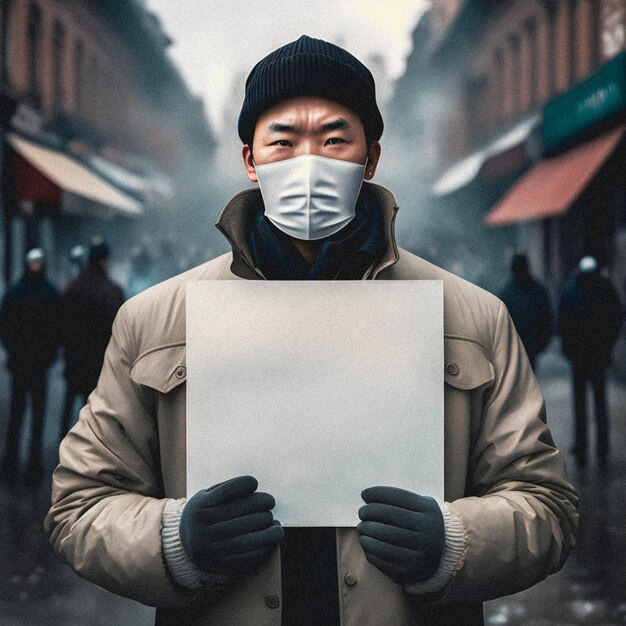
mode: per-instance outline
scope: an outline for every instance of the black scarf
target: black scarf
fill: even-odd
[[[361,280],[369,268],[382,257],[385,248],[384,223],[382,211],[372,199],[361,193],[357,202],[356,214],[352,221],[337,233],[324,239],[321,244],[314,262],[309,266],[300,255],[287,235],[272,224],[264,215],[264,208],[261,204],[251,219],[247,239],[253,262],[268,280]]]

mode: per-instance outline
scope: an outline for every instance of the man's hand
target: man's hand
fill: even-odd
[[[273,519],[271,510],[276,504],[271,494],[255,492],[259,484],[253,476],[240,476],[218,484],[197,493],[187,502],[182,511],[179,528],[181,543],[190,560],[201,570],[216,574],[235,575],[248,573],[253,570],[267,558],[285,535],[279,521]]]
[[[445,529],[443,515],[439,506],[433,498],[421,496],[408,491],[392,487],[377,486],[366,489],[360,494],[366,504],[359,509],[359,517],[363,521],[356,527],[360,534],[359,540],[369,562],[398,584],[408,584],[422,582],[431,577],[437,569],[442,556],[445,542]]]

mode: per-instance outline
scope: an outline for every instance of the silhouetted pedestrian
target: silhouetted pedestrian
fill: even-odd
[[[126,295],[130,298],[134,296],[155,284],[158,280],[154,259],[149,246],[145,243],[133,251],[131,259],[130,269],[126,286]]]
[[[110,248],[106,242],[98,240],[90,246],[88,265],[64,289],[61,300],[62,308],[62,338],[65,360],[65,374],[67,385],[60,432],[61,438],[65,436],[71,422],[74,404],[77,396],[85,400],[96,386],[106,348],[111,335],[112,324],[119,307],[124,303],[124,296],[121,288],[108,277],[108,261],[110,254]]]
[[[27,397],[30,395],[32,411],[32,427],[29,458],[24,477],[25,483],[38,484],[43,476],[42,449],[42,439],[46,404],[47,370],[54,361],[58,344],[58,291],[45,277],[45,256],[42,248],[33,248],[26,254],[24,275],[5,295],[0,312],[0,338],[8,353],[8,366],[12,376],[11,407],[2,467],[2,476],[9,482],[16,482],[19,462],[19,447],[20,435],[25,419]]]
[[[531,364],[534,370],[536,358],[547,346],[550,340],[552,332],[552,312],[548,294],[544,286],[535,279],[530,272],[527,257],[523,254],[517,254],[512,258],[511,269],[512,277],[499,295],[507,307],[515,326],[524,346]]]
[[[577,276],[564,286],[559,309],[559,333],[562,339],[563,352],[572,364],[574,397],[575,429],[574,453],[578,467],[586,466],[587,459],[587,428],[586,395],[587,383],[592,384],[597,430],[597,455],[601,466],[606,465],[609,452],[609,419],[606,402],[606,371],[610,363],[612,350],[619,333],[622,315],[621,305],[616,291],[609,280],[600,275],[598,260],[591,256],[585,256],[580,260]]]

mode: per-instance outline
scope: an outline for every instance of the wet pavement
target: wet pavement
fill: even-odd
[[[565,452],[570,475],[581,496],[581,522],[578,543],[562,570],[527,591],[485,603],[485,621],[487,625],[538,626],[574,626],[580,624],[599,626],[626,624],[626,436],[626,387],[611,382],[609,389],[612,422],[612,456],[608,469],[599,469],[592,456],[588,468],[577,470],[569,451],[572,440],[571,397],[567,364],[553,347],[538,360],[538,376],[545,393],[548,410],[548,420],[557,444]],[[50,491],[48,478],[38,489],[0,484],[0,626],[28,626],[43,624],[50,626],[99,626],[122,625],[142,626],[153,623],[154,610],[114,595],[80,578],[53,556],[41,528],[41,522],[48,507]],[[58,362],[51,371],[45,453],[48,476],[56,460],[56,439],[64,386],[61,367]],[[0,446],[4,444],[4,432],[8,414],[8,375],[2,357],[0,375]]]
[[[115,595],[79,577],[66,565],[60,562],[52,553],[42,529],[42,521],[49,507],[50,495],[50,475],[57,460],[58,433],[64,390],[61,362],[56,362],[49,374],[49,398],[44,435],[46,478],[38,489],[20,484],[10,487],[0,482],[0,626],[127,626],[145,626],[154,624],[154,609]],[[3,357],[0,379],[0,450],[4,450],[4,425],[8,421],[9,398],[9,379]],[[27,449],[30,433],[23,433],[22,452]]]
[[[580,524],[577,543],[562,570],[526,591],[485,603],[485,623],[490,626],[502,625],[521,626],[572,626],[580,624],[602,626],[626,624],[626,387],[610,381],[608,392],[612,424],[611,439],[612,452],[609,467],[601,470],[592,454],[585,469],[577,469],[570,450],[573,440],[572,400],[568,365],[552,345],[550,351],[540,357],[537,367],[537,374],[545,394],[549,423],[556,443],[565,454],[569,475],[580,496]],[[594,428],[590,427],[590,453],[594,450]]]

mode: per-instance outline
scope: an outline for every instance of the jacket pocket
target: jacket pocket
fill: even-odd
[[[186,345],[182,343],[155,348],[140,355],[133,365],[130,374],[131,379],[138,384],[149,387],[162,393],[167,393],[186,381]]]
[[[473,341],[462,338],[445,336],[444,341],[444,381],[452,387],[462,390],[469,390],[487,386],[494,382],[495,374],[493,366],[481,346]]]

